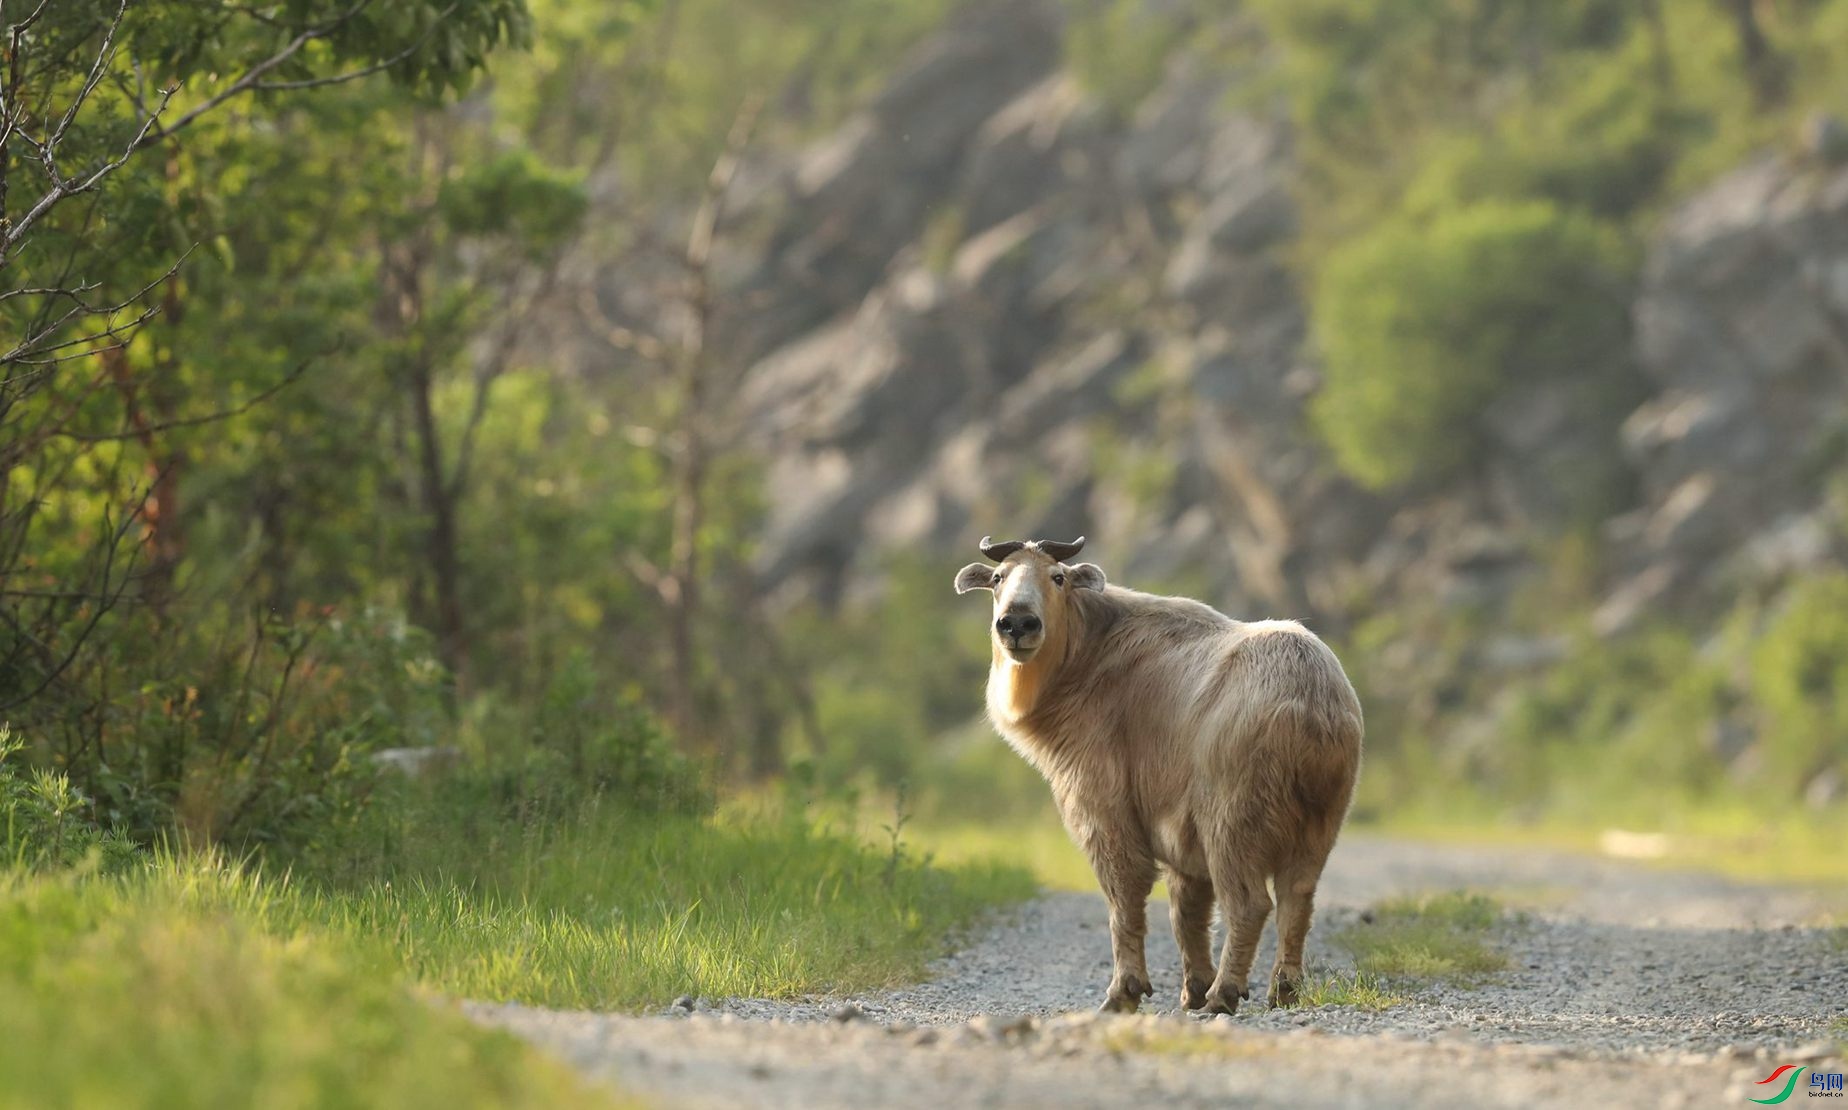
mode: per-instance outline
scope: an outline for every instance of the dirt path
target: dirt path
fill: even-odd
[[[1776,1063],[1817,1063],[1841,1071],[1830,1024],[1848,1013],[1848,957],[1814,921],[1828,906],[1821,895],[1550,853],[1437,847],[1349,835],[1331,860],[1309,963],[1340,967],[1344,957],[1324,939],[1363,907],[1389,895],[1461,888],[1490,891],[1527,912],[1501,936],[1515,969],[1492,986],[1430,988],[1405,1005],[1372,1014],[1341,1007],[1247,1012],[1206,1021],[1173,1011],[1179,968],[1162,903],[1152,905],[1149,959],[1158,995],[1137,1019],[1092,1016],[1110,972],[1104,906],[1095,894],[1052,894],[1017,911],[940,964],[931,981],[896,991],[794,1002],[731,1000],[652,1017],[559,1013],[508,1006],[472,1006],[477,1017],[511,1028],[630,1091],[670,1105],[811,1107],[1114,1106],[1155,1098],[1177,1105],[1406,1106],[1439,1104],[1744,1106]],[[1268,974],[1270,935],[1253,979]],[[834,1020],[848,1001],[859,1016]]]

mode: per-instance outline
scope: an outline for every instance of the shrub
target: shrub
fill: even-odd
[[[366,611],[352,617],[303,612],[290,619],[249,619],[230,609],[202,607],[177,620],[144,613],[120,623],[86,655],[57,696],[28,705],[32,763],[65,773],[86,800],[85,817],[148,844],[174,831],[192,843],[297,847],[363,803],[374,776],[366,754],[384,747],[428,745],[446,725],[443,672],[431,656],[427,637],[390,614]]]
[[[1780,613],[1770,621],[1754,648],[1751,661],[1751,690],[1762,717],[1761,740],[1771,772],[1794,778],[1798,784],[1831,767],[1848,769],[1848,574],[1838,572],[1804,580],[1791,590]]]
[[[73,866],[95,858],[104,870],[117,870],[138,861],[140,854],[132,842],[116,830],[103,830],[88,819],[89,802],[62,774],[43,769],[24,771],[15,758],[25,746],[0,725],[0,867],[15,866],[43,869]]]
[[[573,814],[588,802],[622,813],[698,813],[708,809],[712,798],[698,767],[681,753],[657,719],[629,695],[614,693],[587,653],[577,652],[558,667],[533,707],[493,706],[467,729],[468,762],[436,784],[438,793],[473,797],[473,805],[529,823]]]
[[[989,653],[978,608],[943,602],[946,587],[941,565],[926,558],[898,555],[884,559],[886,576],[882,595],[873,603],[855,606],[837,616],[811,611],[790,640],[803,646],[814,682],[816,728],[827,740],[827,752],[816,752],[823,777],[837,782],[867,771],[882,785],[894,786],[911,776],[936,736],[967,721],[980,706]]]
[[[1188,40],[1198,19],[1187,3],[1157,13],[1136,0],[1102,0],[1075,10],[1068,25],[1065,48],[1072,69],[1084,87],[1112,112],[1127,117],[1160,84],[1168,62]]]
[[[646,811],[691,811],[703,808],[708,799],[698,770],[677,748],[663,726],[647,709],[628,697],[607,695],[607,685],[586,652],[576,652],[562,664],[547,687],[534,720],[531,748],[539,764],[558,767],[561,781],[570,788],[597,795],[631,809]]]
[[[1315,332],[1326,363],[1326,383],[1313,409],[1317,425],[1345,472],[1378,489],[1444,475],[1478,454],[1481,435],[1478,413],[1506,387],[1529,378],[1599,373],[1624,349],[1623,255],[1614,236],[1590,218],[1562,211],[1546,201],[1484,203],[1448,212],[1421,223],[1399,219],[1331,253],[1320,277]]]
[[[1737,700],[1720,663],[1704,658],[1686,634],[1662,627],[1609,643],[1589,638],[1578,642],[1568,659],[1514,693],[1507,708],[1474,756],[1472,771],[1495,795],[1605,816],[1636,796],[1638,784],[1647,783],[1649,798],[1702,796],[1724,781],[1725,765],[1713,742],[1716,726]]]
[[[1632,50],[1574,69],[1566,87],[1531,91],[1502,114],[1487,134],[1472,130],[1434,137],[1402,199],[1405,212],[1427,217],[1463,203],[1540,198],[1606,219],[1625,220],[1657,199],[1693,124],[1684,112],[1657,96],[1638,93],[1646,85],[1648,60]]]

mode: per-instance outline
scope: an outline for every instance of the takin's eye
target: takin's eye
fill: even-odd
[[[1062,573],[1056,573],[1052,575],[1052,580],[1055,586],[1063,588],[1067,577]]]
[[[994,573],[993,581],[993,585],[998,586],[1001,584],[1004,578],[1004,572],[998,571]]]

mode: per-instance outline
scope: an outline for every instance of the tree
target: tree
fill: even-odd
[[[744,755],[754,773],[769,773],[781,764],[780,733],[785,714],[796,716],[818,747],[803,676],[788,663],[752,575],[745,534],[760,477],[736,448],[743,418],[735,403],[749,366],[728,343],[735,322],[756,306],[721,294],[722,248],[748,249],[752,229],[746,220],[727,221],[731,183],[753,139],[794,139],[843,115],[870,75],[941,14],[936,2],[894,7],[880,0],[847,4],[784,0],[744,8],[711,0],[664,0],[646,28],[612,49],[602,24],[634,19],[624,5],[591,13],[559,0],[542,10],[541,54],[558,62],[503,92],[504,101],[523,111],[536,148],[562,160],[581,160],[586,177],[621,202],[597,209],[560,294],[592,341],[610,389],[621,392],[632,433],[655,449],[664,474],[662,529],[620,555],[657,606],[650,623],[667,649],[646,663],[658,681],[663,709],[682,737],[724,764]],[[617,91],[591,99],[574,94],[585,88]]]
[[[569,176],[544,168],[524,152],[485,153],[469,160],[463,135],[453,119],[433,114],[421,120],[413,152],[416,161],[434,168],[393,235],[380,237],[379,317],[393,342],[387,372],[407,400],[417,508],[423,523],[423,575],[412,594],[421,623],[436,631],[441,657],[460,687],[466,685],[469,662],[457,518],[469,485],[476,438],[488,410],[491,390],[516,355],[524,329],[556,281],[558,260],[584,209],[584,196]],[[466,418],[449,445],[438,417],[438,388],[443,375],[465,365],[470,381]]]
[[[293,156],[284,146],[341,117],[319,107],[341,104],[349,122],[386,101],[431,106],[465,86],[495,47],[525,39],[523,0],[383,3],[321,0],[255,5],[164,0],[43,0],[0,7],[0,707],[55,752],[94,796],[105,769],[104,737],[121,726],[118,665],[132,650],[169,651],[188,621],[162,619],[177,567],[187,558],[193,525],[211,526],[210,514],[181,511],[180,494],[226,438],[204,434],[265,407],[326,366],[334,342],[291,344],[285,326],[231,327],[272,311],[259,300],[294,282],[315,290],[339,244],[305,221],[287,234],[238,242],[235,221],[258,210],[247,188]],[[226,750],[270,758],[268,746],[249,747],[250,721],[210,738]],[[231,669],[229,706],[246,703],[253,671]],[[336,223],[346,215],[330,204],[306,209]],[[143,766],[174,790],[174,767]],[[343,312],[337,295],[324,305],[330,322]],[[270,212],[272,231],[296,213]],[[249,658],[275,638],[259,632]]]

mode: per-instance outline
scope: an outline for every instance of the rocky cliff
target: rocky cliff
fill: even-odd
[[[947,574],[981,535],[1092,537],[1090,552],[1124,583],[1189,589],[1235,613],[1302,615],[1333,631],[1394,607],[1505,607],[1568,528],[1595,536],[1596,628],[1614,634],[1643,618],[1842,559],[1843,507],[1828,491],[1848,452],[1848,169],[1828,167],[1822,154],[1764,157],[1685,200],[1654,234],[1632,312],[1633,380],[1619,409],[1588,412],[1574,382],[1518,383],[1482,414],[1488,447],[1473,472],[1438,488],[1374,495],[1343,479],[1305,416],[1320,381],[1292,256],[1299,220],[1290,126],[1247,71],[1177,54],[1152,92],[1128,110],[1097,103],[1061,61],[1061,7],[1049,0],[972,5],[920,49],[855,118],[806,149],[758,158],[741,222],[767,229],[729,269],[724,349],[745,370],[738,403],[748,445],[764,459],[769,519],[758,570],[776,596],[833,598],[875,581],[884,549],[941,551]],[[1548,643],[1528,637],[1497,650],[1517,666],[1547,659]]]

